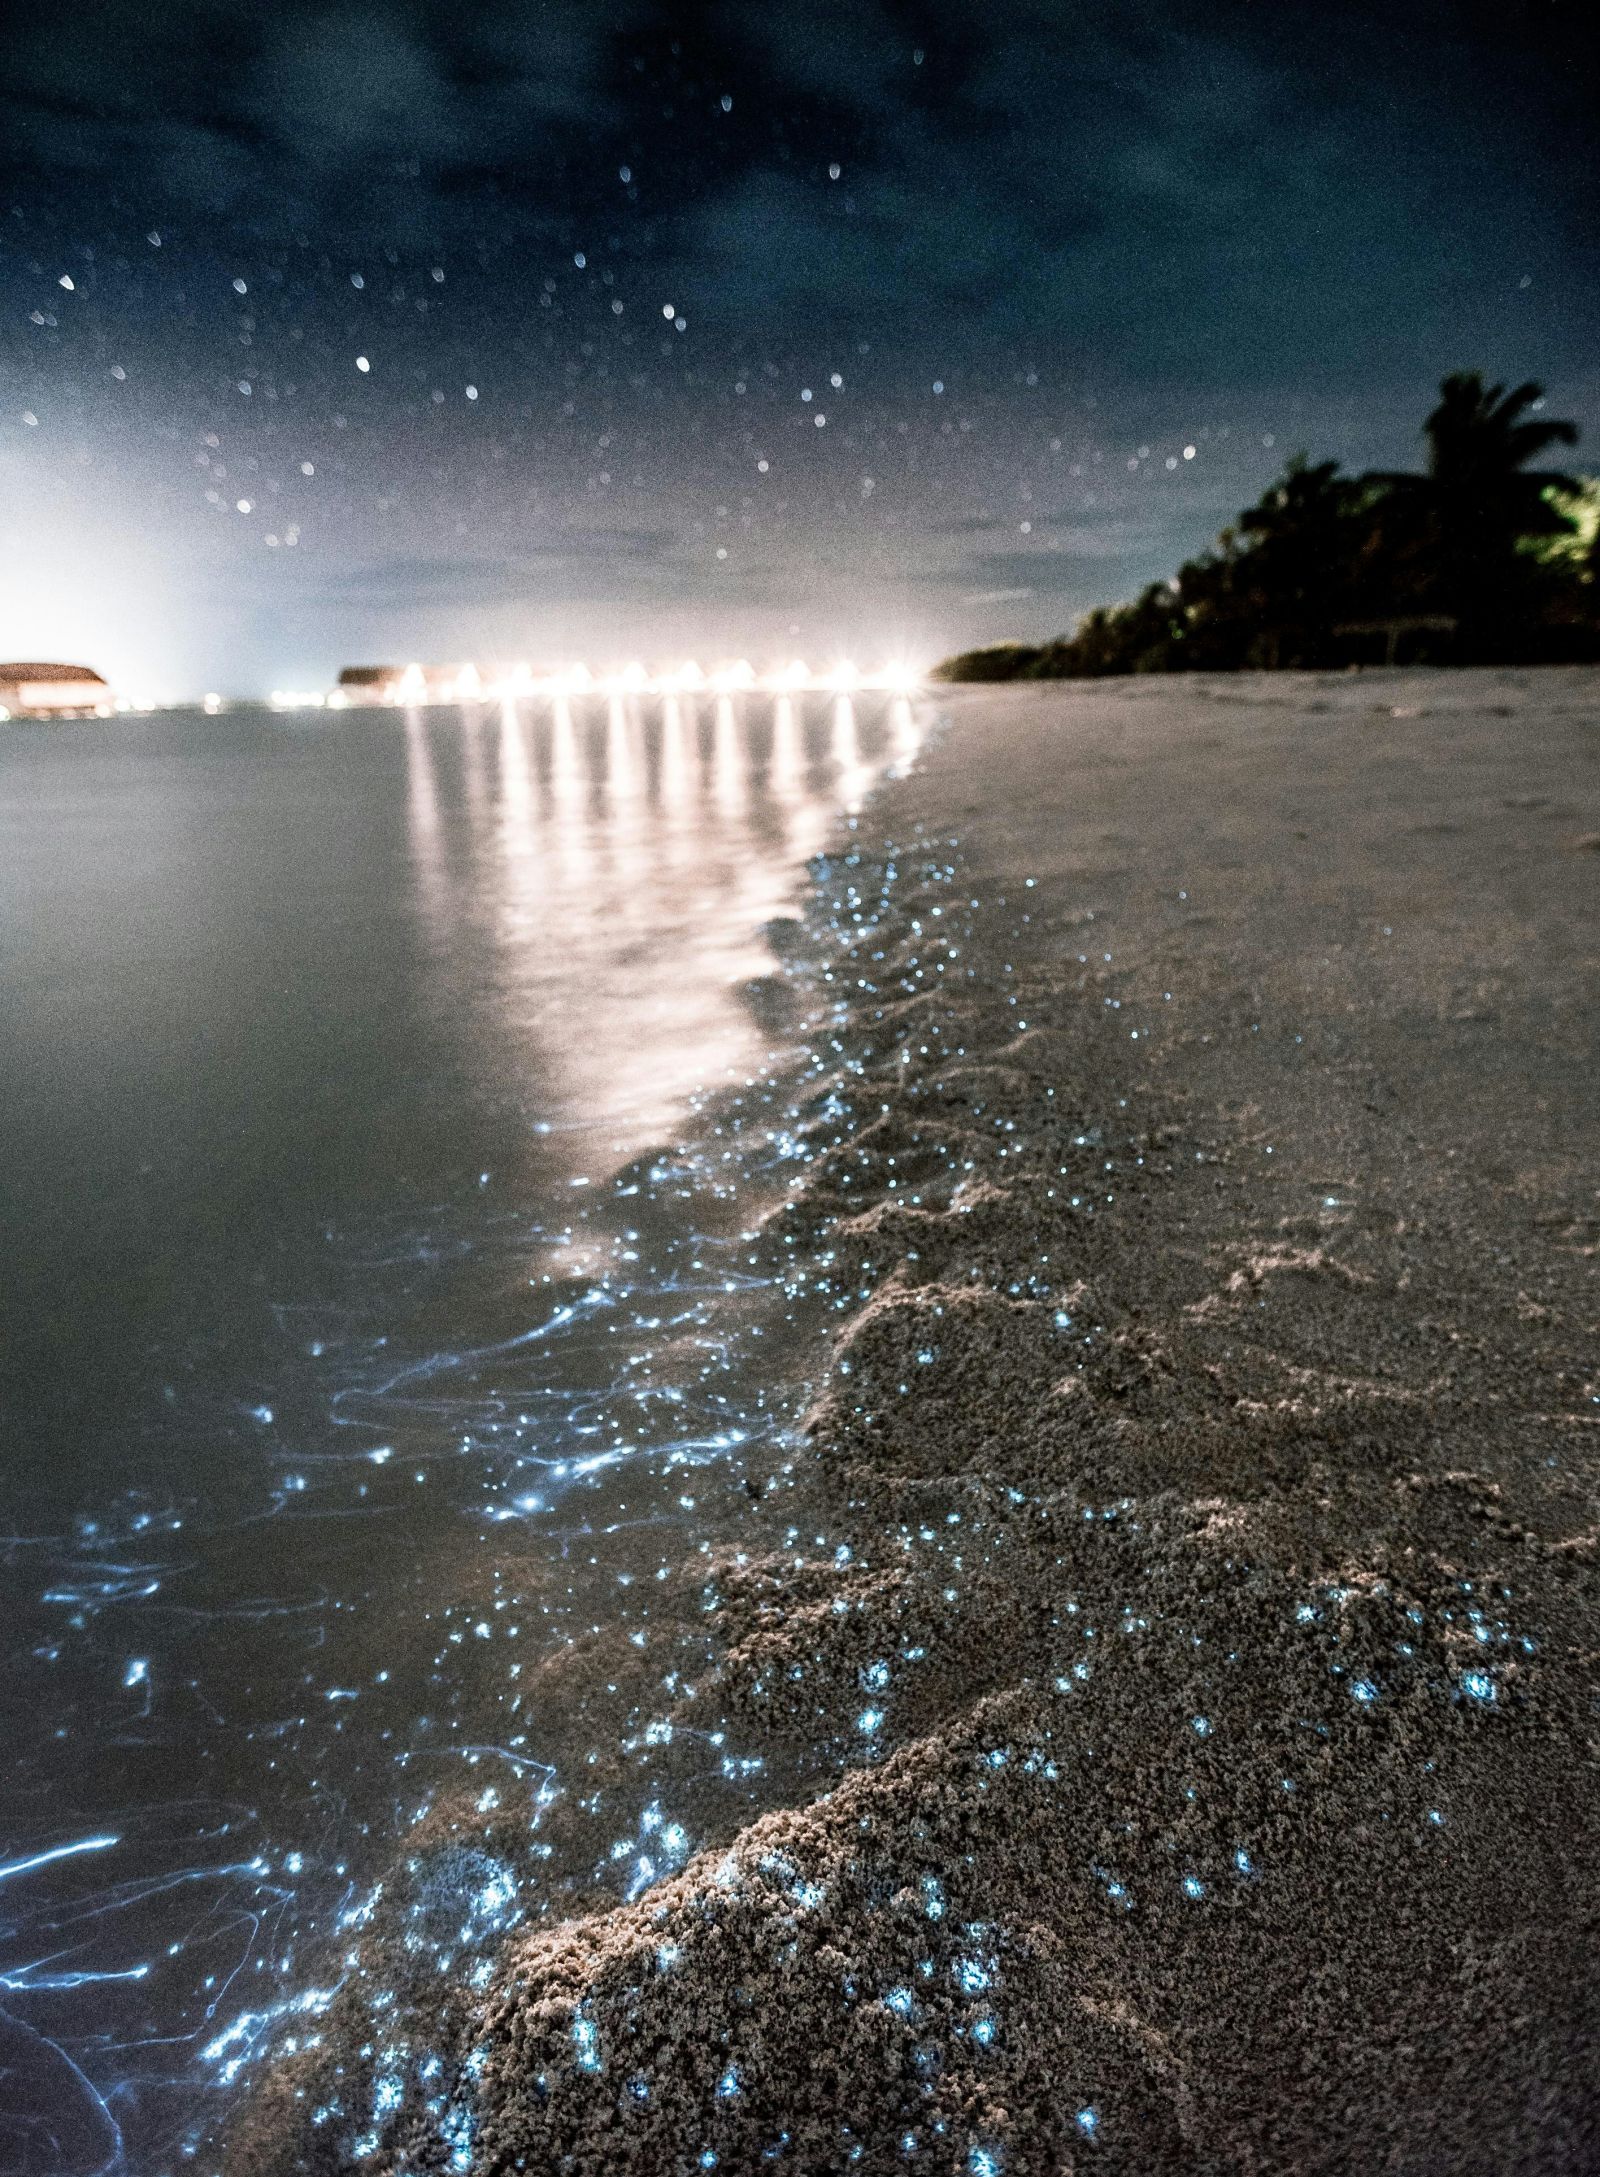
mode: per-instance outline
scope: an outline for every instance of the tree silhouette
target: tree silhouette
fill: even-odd
[[[1411,657],[1453,662],[1600,658],[1600,487],[1532,464],[1552,447],[1577,443],[1575,425],[1539,415],[1543,389],[1531,381],[1509,390],[1473,371],[1446,376],[1422,429],[1429,452],[1425,471],[1346,476],[1336,463],[1296,455],[1280,478],[1207,551],[1186,562],[1170,582],[1151,584],[1134,602],[1090,611],[1070,637],[966,653],[936,670],[946,679],[1090,676],[1175,670],[1339,666],[1395,656],[1403,638]]]
[[[1358,610],[1363,554],[1375,494],[1370,481],[1343,476],[1335,460],[1312,465],[1304,453],[1293,456],[1281,480],[1239,517],[1237,529],[1246,542],[1234,582],[1259,629],[1249,661],[1269,667],[1318,663],[1328,627]]]
[[[1487,386],[1478,372],[1456,372],[1442,380],[1439,402],[1423,424],[1429,459],[1425,476],[1398,475],[1384,478],[1419,521],[1421,547],[1432,564],[1433,603],[1459,621],[1464,656],[1498,650],[1506,629],[1524,609],[1530,569],[1521,549],[1525,541],[1561,535],[1572,526],[1546,497],[1552,488],[1576,494],[1579,482],[1562,472],[1530,469],[1528,464],[1554,445],[1575,445],[1579,432],[1571,422],[1537,416],[1544,389],[1532,380],[1509,391],[1502,385]]]

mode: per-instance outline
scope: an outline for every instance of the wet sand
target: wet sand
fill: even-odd
[[[802,1441],[763,1446],[705,1488],[699,1565],[654,1584],[649,1612],[528,1661],[559,1790],[538,1805],[439,1804],[344,1954],[339,1987],[233,2135],[230,2170],[698,2171],[1565,2172],[1600,2167],[1596,1711],[1596,891],[1600,861],[1600,674],[1551,671],[1238,678],[952,692],[944,737],[844,841],[789,952],[815,1056],[795,1088],[798,1183],[749,1248],[786,1279],[792,1365],[815,1384]],[[652,1763],[637,1848],[657,1856],[632,1903],[595,1846]],[[759,1762],[766,1812],[739,1820],[707,1781],[731,1759]],[[467,1938],[535,1879],[544,1893],[470,1973]],[[486,1563],[474,1609],[514,1573]]]

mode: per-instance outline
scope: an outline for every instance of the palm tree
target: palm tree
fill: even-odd
[[[1345,608],[1344,592],[1359,540],[1359,519],[1371,494],[1370,486],[1344,475],[1335,460],[1311,464],[1303,452],[1292,457],[1284,473],[1255,506],[1241,513],[1236,527],[1246,543],[1234,566],[1236,591],[1247,600],[1256,625],[1252,661],[1266,666],[1315,664],[1329,626]]]
[[[1465,651],[1488,653],[1498,646],[1526,606],[1531,563],[1521,548],[1526,540],[1560,535],[1572,525],[1546,497],[1552,488],[1575,492],[1576,481],[1560,472],[1527,466],[1554,445],[1575,445],[1579,432],[1573,423],[1537,415],[1544,389],[1531,380],[1513,389],[1486,384],[1478,372],[1456,372],[1442,380],[1439,402],[1423,425],[1428,447],[1427,474],[1420,478],[1387,478],[1419,517],[1435,572],[1437,606],[1457,618]]]
[[[1423,424],[1429,447],[1429,475],[1437,494],[1457,499],[1463,511],[1504,509],[1524,516],[1518,534],[1535,533],[1545,488],[1578,489],[1573,479],[1557,472],[1530,472],[1526,464],[1555,444],[1576,445],[1579,435],[1576,424],[1563,420],[1527,417],[1542,404],[1545,389],[1531,380],[1509,392],[1501,385],[1486,387],[1479,372],[1457,372],[1443,379],[1440,402]]]

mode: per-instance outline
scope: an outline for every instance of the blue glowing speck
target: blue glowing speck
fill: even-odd
[[[1002,2165],[998,2151],[988,2147],[974,2146],[969,2154],[968,2169],[971,2177],[999,2177]]]
[[[1196,1900],[1203,1898],[1206,1894],[1204,1882],[1196,1876],[1188,1875],[1183,1878],[1182,1885],[1185,1895],[1191,1899]]]
[[[1378,1700],[1378,1690],[1373,1682],[1362,1679],[1352,1682],[1350,1689],[1351,1697],[1363,1705],[1370,1705]]]
[[[1463,1689],[1472,1700],[1484,1703],[1493,1703],[1497,1697],[1497,1689],[1494,1681],[1488,1674],[1480,1672],[1468,1672],[1463,1674],[1461,1681]]]
[[[1077,2110],[1075,2117],[1075,2122],[1079,2130],[1087,2137],[1095,2136],[1100,2121],[1098,2112],[1094,2106],[1090,2105]]]
[[[573,2020],[572,2035],[577,2064],[581,2070],[591,2075],[598,2074],[602,2068],[599,2050],[597,2028],[592,2020],[580,2015]]]
[[[872,1708],[867,1708],[860,1713],[856,1720],[858,1730],[864,1735],[871,1735],[876,1733],[884,1720],[882,1711]]]
[[[884,2000],[888,2008],[902,2018],[909,2017],[913,2007],[914,1998],[910,1988],[902,1985],[890,1989],[886,1994]]]
[[[1204,1716],[1196,1716],[1191,1719],[1191,1727],[1197,1736],[1205,1737],[1210,1734],[1212,1727],[1210,1720]]]
[[[473,2139],[474,2123],[470,2112],[458,2109],[447,2114],[440,2127],[442,2139],[450,2146],[448,2166],[453,2172],[467,2173],[473,2168],[475,2161]]]

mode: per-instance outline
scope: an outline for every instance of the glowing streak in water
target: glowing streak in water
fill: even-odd
[[[0,1865],[0,1881],[28,1872],[53,1862],[81,1854],[109,1849],[120,1843],[120,1837],[115,1835],[91,1836],[68,1844],[47,1849],[28,1858]]]
[[[113,1982],[136,1981],[146,1978],[152,1968],[146,1963],[119,1970],[85,1970],[46,1974],[39,1969],[45,1960],[36,1965],[26,1966],[0,1974],[0,1986],[11,1992],[24,1993],[71,1990],[84,1986]]]
[[[335,1393],[332,1403],[336,1416],[339,1403],[348,1396],[388,1397],[411,1382],[426,1381],[438,1373],[472,1367],[488,1359],[508,1354],[542,1341],[571,1323],[582,1310],[613,1304],[603,1290],[595,1289],[573,1304],[558,1308],[544,1323],[487,1346],[434,1354],[405,1368],[375,1387],[354,1387]]]

